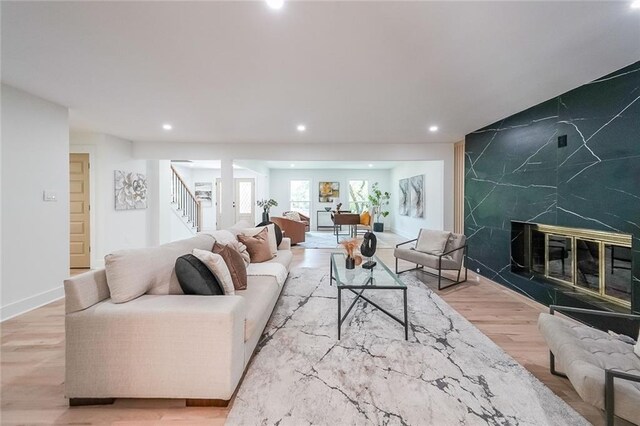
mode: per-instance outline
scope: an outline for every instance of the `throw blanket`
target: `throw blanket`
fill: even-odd
[[[247,268],[247,276],[271,276],[275,277],[277,282],[279,286],[282,286],[286,280],[288,275],[288,271],[282,264],[275,262],[267,262],[263,263],[251,263]]]

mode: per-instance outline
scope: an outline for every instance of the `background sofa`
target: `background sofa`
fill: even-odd
[[[210,250],[215,240],[222,242],[236,237],[229,231],[215,231],[212,235],[205,234],[153,248],[121,251],[113,254],[127,262],[124,266],[133,286],[142,281],[151,283],[149,289],[142,295],[124,303],[113,303],[105,269],[91,271],[65,280],[66,312],[66,372],[65,391],[71,405],[77,405],[113,402],[113,398],[185,398],[188,405],[223,405],[231,399],[278,299],[285,280],[264,274],[264,266],[260,267],[259,275],[252,275],[252,264],[248,268],[248,287],[232,296],[195,296],[183,295],[172,267],[178,257],[191,252],[195,248]],[[287,275],[292,257],[289,239],[285,238],[280,245],[277,256],[269,262],[282,265]]]

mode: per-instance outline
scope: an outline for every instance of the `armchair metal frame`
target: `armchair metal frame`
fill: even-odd
[[[605,404],[606,426],[614,426],[614,421],[615,395],[614,380],[616,378],[640,383],[640,376],[624,372],[611,369],[605,369]],[[556,312],[566,312],[618,318],[640,321],[640,315],[596,310],[591,309],[579,308],[556,305],[549,305],[549,312],[552,316]],[[550,358],[550,372],[554,375],[561,377],[568,378],[565,374],[556,371],[555,366],[555,355],[549,350]]]
[[[418,270],[424,273],[438,278],[438,290],[442,290],[467,281],[468,275],[468,269],[466,265],[467,253],[467,244],[464,245],[449,251],[445,252],[438,256],[438,265],[437,274],[424,269],[424,265],[416,264],[415,268],[399,271],[398,266],[398,257],[395,258],[395,270],[396,274]],[[456,270],[454,269],[442,269],[442,258],[459,250],[463,250],[463,256],[460,268],[459,267],[456,281],[447,277],[442,277],[442,270]],[[416,242],[418,238],[400,243],[395,246],[397,248],[410,243]],[[452,282],[448,286],[442,287],[441,283],[442,279]],[[463,266],[465,271],[463,280],[460,280],[460,276]]]

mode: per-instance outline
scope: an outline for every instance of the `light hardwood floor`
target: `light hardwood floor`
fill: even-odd
[[[64,395],[64,302],[60,300],[2,323],[1,425],[36,424],[157,424],[162,423],[223,425],[229,408],[186,408],[183,400],[138,400],[120,399],[110,406],[79,407],[69,408]],[[536,326],[538,313],[546,311],[545,307],[481,277],[476,282],[476,276],[469,272],[469,282],[437,293],[447,302],[587,419],[596,425],[604,424],[601,412],[582,402],[567,380],[549,374],[547,347]],[[333,250],[324,249],[308,250],[294,248],[294,267],[329,268],[329,255]],[[377,254],[391,267],[394,261],[393,249],[380,249]],[[409,272],[420,277],[420,272]]]

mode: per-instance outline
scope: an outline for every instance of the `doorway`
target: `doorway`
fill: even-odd
[[[89,154],[70,154],[69,160],[70,220],[70,267],[74,269],[90,269],[90,193]]]
[[[234,217],[234,224],[241,220],[245,220],[251,223],[255,222],[255,178],[234,178],[234,195],[233,199]],[[216,178],[216,224],[220,224],[222,215],[221,200],[222,187],[221,182],[221,178]]]

